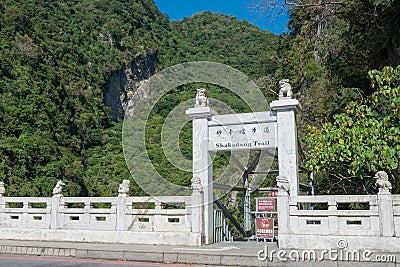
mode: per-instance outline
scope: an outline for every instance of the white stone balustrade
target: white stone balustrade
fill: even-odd
[[[395,235],[399,237],[400,235],[400,195],[393,195],[393,209],[394,223]]]
[[[52,198],[40,198],[4,197],[0,197],[0,228],[11,228],[18,227],[25,228],[27,227],[35,229],[50,229],[51,212],[51,208]]]
[[[345,239],[350,249],[364,249],[379,250],[384,249],[383,242],[400,252],[400,195],[392,195],[387,191],[382,190],[376,195],[332,195],[310,196],[290,196],[281,191],[278,195],[279,244],[281,248],[318,249],[337,248],[337,241],[341,239]],[[351,209],[348,205],[359,206],[364,208],[358,209]],[[312,205],[313,209],[309,209]]]
[[[29,240],[70,241],[154,244],[183,245],[200,245],[201,239],[201,228],[198,224],[202,221],[199,217],[202,213],[198,192],[194,191],[193,196],[130,197],[123,195],[116,197],[67,197],[56,195],[50,198],[14,197],[0,197],[0,239]]]

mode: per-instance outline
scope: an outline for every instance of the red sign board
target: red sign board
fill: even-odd
[[[273,239],[274,237],[274,219],[272,218],[256,218],[256,238],[265,239]]]
[[[257,198],[257,212],[270,212],[275,211],[275,198]]]

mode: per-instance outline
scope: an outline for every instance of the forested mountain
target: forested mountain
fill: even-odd
[[[205,12],[179,21],[169,22],[168,17],[160,13],[152,0],[88,0],[76,1],[0,0],[0,179],[6,183],[8,195],[20,196],[49,195],[57,179],[66,181],[65,195],[116,196],[119,183],[124,179],[132,179],[132,195],[144,194],[134,183],[126,166],[121,144],[122,119],[125,110],[136,103],[131,99],[139,86],[154,73],[172,65],[189,61],[213,61],[229,65],[243,72],[263,88],[265,95],[278,88],[277,80],[288,77],[304,108],[300,117],[300,137],[307,156],[303,163],[310,170],[318,170],[315,174],[318,193],[369,193],[374,181],[371,177],[376,170],[387,170],[394,187],[393,192],[400,192],[400,142],[399,138],[400,70],[395,67],[400,64],[400,0],[308,0],[289,2],[289,33],[277,36],[233,17]],[[246,111],[246,107],[236,96],[213,85],[195,84],[174,89],[157,104],[148,122],[148,148],[150,157],[157,169],[170,180],[187,186],[190,182],[190,173],[179,171],[169,164],[161,151],[159,134],[166,115],[174,106],[193,97],[194,88],[204,86],[214,93],[213,97],[229,103],[238,111]],[[190,160],[190,125],[186,125],[181,137],[183,154]],[[216,159],[216,164],[225,165],[225,159],[223,155]],[[259,0],[267,5],[273,1]]]
[[[62,178],[66,183],[66,195],[115,195],[122,179],[132,179],[126,166],[121,145],[121,134],[122,122],[117,122],[118,114],[113,113],[113,101],[118,102],[126,92],[119,92],[120,87],[132,86],[161,68],[192,60],[208,60],[231,64],[254,78],[260,78],[274,68],[271,62],[277,37],[268,32],[262,31],[247,22],[216,14],[205,13],[177,22],[170,23],[167,16],[160,13],[152,1],[144,0],[116,1],[91,0],[73,1],[2,0],[0,4],[0,148],[0,179],[6,183],[8,195],[30,196],[39,195],[49,195],[56,181]],[[143,72],[144,64],[150,69],[145,77],[130,79],[125,73]],[[139,189],[133,186],[132,194],[143,194]],[[159,121],[154,120],[154,128],[158,127]]]
[[[189,61],[195,61],[208,60],[226,64],[238,69],[253,79],[261,78],[269,74],[273,73],[276,67],[275,63],[276,49],[278,41],[278,36],[261,30],[257,27],[245,21],[238,21],[235,17],[216,14],[209,12],[203,12],[184,19],[180,21],[171,22],[171,29],[169,37],[164,44],[164,48],[160,53],[160,59],[163,67]]]

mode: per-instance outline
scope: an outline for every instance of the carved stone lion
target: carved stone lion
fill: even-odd
[[[56,185],[53,189],[52,193],[54,194],[52,195],[61,195],[63,187],[64,186],[66,185],[62,182],[64,181],[59,180]]]
[[[290,185],[288,179],[284,176],[277,176],[276,178],[277,186],[278,188],[283,190],[287,192],[291,191],[290,190]]]
[[[207,97],[207,90],[203,88],[199,88],[201,89],[197,89],[196,100],[195,108],[196,107],[207,107],[209,104]]]
[[[283,79],[279,81],[280,88],[279,95],[279,99],[290,98],[292,98],[293,97],[291,85],[289,83],[289,79]]]
[[[375,176],[374,178],[376,179],[376,183],[375,183],[378,188],[383,189],[392,189],[392,186],[388,179],[388,174],[384,171],[378,171]]]
[[[130,187],[130,181],[124,179],[120,185],[119,184],[119,188],[118,191],[120,195],[124,195],[128,194]]]

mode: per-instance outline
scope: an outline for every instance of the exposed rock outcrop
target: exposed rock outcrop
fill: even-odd
[[[136,58],[122,69],[112,73],[109,81],[104,92],[104,98],[105,104],[111,108],[111,115],[113,120],[118,121],[124,118],[125,112],[131,113],[136,103],[142,99],[146,98],[149,93],[145,90],[138,91],[139,87],[154,74],[155,74],[158,61],[156,53],[143,55]]]

